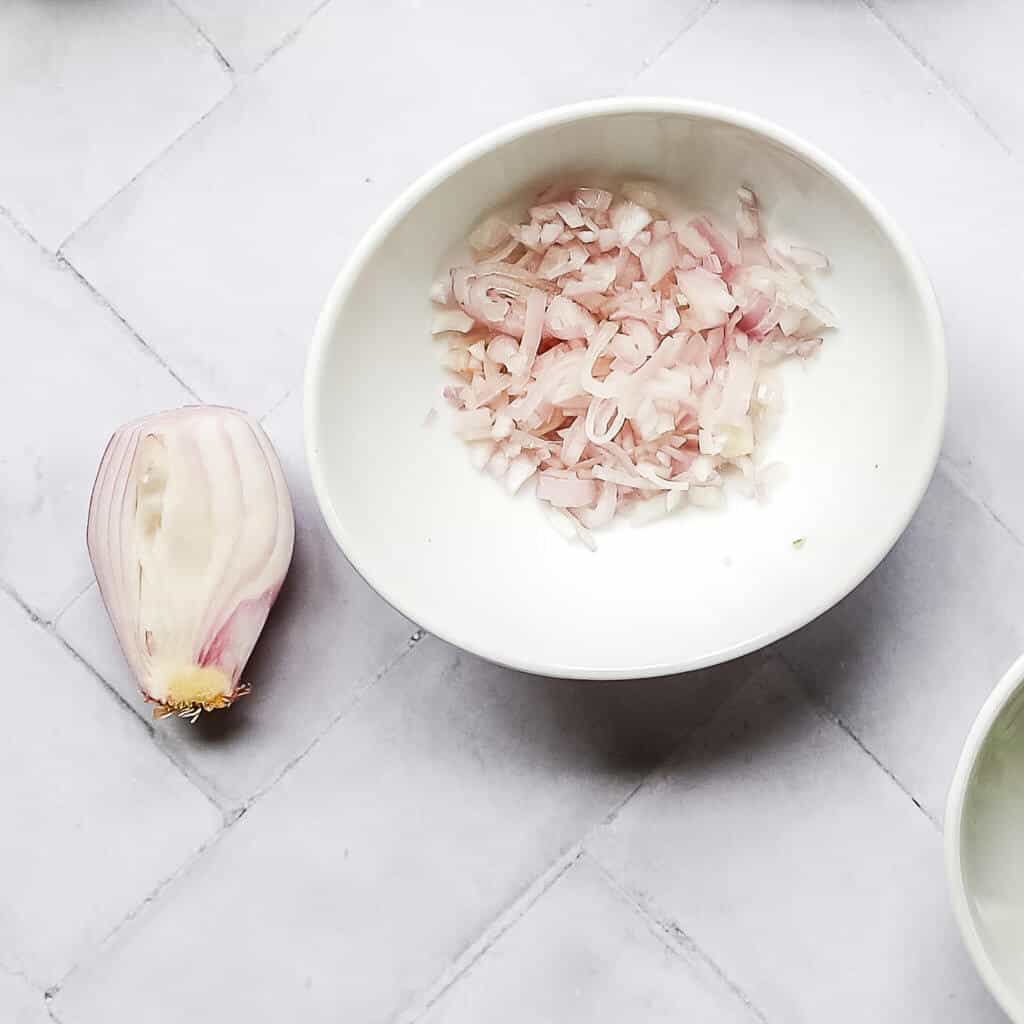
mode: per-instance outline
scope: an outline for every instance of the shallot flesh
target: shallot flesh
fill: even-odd
[[[445,366],[455,379],[445,390],[459,437],[474,448],[475,461],[514,493],[535,476],[537,498],[549,505],[560,529],[594,547],[590,531],[608,524],[618,513],[633,507],[645,521],[674,511],[687,503],[704,507],[721,504],[723,481],[731,474],[759,494],[758,444],[779,393],[765,372],[785,357],[811,357],[835,318],[817,299],[809,276],[828,268],[828,259],[814,248],[775,244],[763,235],[759,202],[751,187],[739,187],[735,229],[725,230],[708,216],[679,216],[680,201],[660,185],[634,182],[615,190],[589,186],[549,186],[521,217],[490,214],[468,237],[472,256],[449,269],[430,289],[436,308],[433,332],[447,347]]]
[[[226,707],[249,691],[240,677],[285,577],[293,553],[294,523],[291,501],[277,454],[259,424],[241,411],[213,406],[196,406],[153,415],[121,427],[110,440],[99,468],[89,508],[87,542],[99,589],[123,651],[146,700],[156,704],[156,717],[175,714],[193,721],[203,712]]]

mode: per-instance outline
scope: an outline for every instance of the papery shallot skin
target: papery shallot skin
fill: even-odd
[[[522,216],[489,214],[468,238],[472,256],[451,267],[430,290],[436,307],[432,335],[447,345],[443,365],[455,376],[443,393],[453,407],[455,432],[471,447],[475,463],[515,493],[535,476],[535,496],[549,506],[555,527],[593,548],[590,530],[607,525],[620,510],[631,509],[645,522],[689,504],[713,508],[721,503],[723,481],[731,474],[747,493],[763,498],[770,473],[756,463],[758,438],[778,405],[778,391],[763,375],[782,358],[812,356],[835,319],[817,300],[808,274],[829,269],[827,256],[804,245],[781,246],[765,237],[759,200],[749,185],[738,187],[735,228],[723,228],[707,216],[678,213],[684,205],[659,183],[625,182],[615,190],[584,185],[545,187]]]
[[[227,707],[249,690],[240,677],[289,569],[294,543],[293,507],[278,456],[260,425],[245,413],[225,407],[191,406],[142,418],[119,428],[110,439],[101,461],[90,502],[86,541],[99,589],[121,647],[146,701],[156,703],[155,716],[175,714],[194,720],[201,712]]]

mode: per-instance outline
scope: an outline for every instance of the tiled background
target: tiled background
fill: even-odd
[[[944,794],[964,733],[993,682],[1024,644],[1024,476],[1019,470],[1024,353],[1016,313],[1024,229],[1024,108],[1017,69],[1024,8],[1017,0],[572,0],[497,4],[436,0],[7,0],[0,4],[0,337],[6,370],[0,407],[0,623],[5,727],[0,753],[0,1020],[22,1024],[416,1022],[984,1022],[1002,1019],[971,970],[947,910],[939,832]],[[484,664],[421,634],[368,590],[325,536],[303,468],[298,382],[317,307],[352,242],[394,192],[455,145],[514,116],[573,99],[623,93],[695,96],[749,109],[796,130],[847,163],[907,227],[931,270],[948,324],[953,388],[944,458],[918,517],[882,568],[836,609],[771,651],[685,678],[599,686],[530,678]],[[285,462],[298,517],[296,564],[249,674],[254,696],[195,727],[150,722],[111,637],[83,550],[84,515],[94,468],[110,430],[132,416],[197,398],[241,405],[262,417]]]

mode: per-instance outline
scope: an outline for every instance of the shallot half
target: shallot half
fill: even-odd
[[[817,299],[808,275],[828,268],[828,260],[813,248],[773,244],[763,234],[759,201],[750,187],[739,187],[735,228],[727,231],[706,216],[680,215],[681,204],[658,184],[626,183],[616,191],[594,187],[553,186],[544,190],[522,218],[489,215],[470,235],[471,258],[451,268],[430,289],[436,309],[433,334],[446,345],[445,366],[455,377],[444,393],[454,408],[455,431],[475,450],[477,462],[514,492],[536,476],[536,497],[550,505],[556,526],[594,547],[591,530],[605,525],[621,510],[635,507],[645,521],[686,505],[720,505],[724,478],[733,474],[752,494],[763,491],[756,449],[768,411],[777,405],[777,391],[762,371],[787,356],[807,357],[816,351],[834,318]]]
[[[295,540],[292,506],[278,456],[259,424],[246,414],[229,408],[196,406],[150,416],[121,427],[111,438],[100,464],[90,504],[87,532],[88,547],[99,588],[121,647],[146,700],[156,704],[155,716],[175,714],[194,720],[201,712],[227,707],[249,690],[240,678],[288,570]]]

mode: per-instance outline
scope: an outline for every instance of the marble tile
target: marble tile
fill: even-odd
[[[906,230],[923,257],[937,289],[947,328],[951,373],[951,396],[945,453],[967,484],[1024,538],[1024,476],[1006,471],[1006,452],[1024,444],[1017,382],[1024,373],[1024,353],[1013,320],[1005,315],[1006,278],[994,268],[1017,266],[1019,237],[1024,229],[1024,190],[1020,189],[1021,167],[862,4],[833,0],[799,4],[799,17],[791,0],[728,0],[715,8],[630,85],[632,93],[688,95],[750,110],[803,135],[841,161],[873,191]],[[794,73],[780,69],[781,54],[800,54]],[[979,429],[999,438],[999,444],[978,445]],[[722,54],[743,53],[721,74]],[[842,253],[832,253],[836,273],[844,272]]]
[[[4,140],[4,154],[0,164],[0,200],[41,242],[53,249],[227,93],[231,80],[208,46],[168,0],[105,0],[101,3],[6,1],[0,7],[0,135]]]
[[[95,964],[77,973],[57,998],[57,1014],[69,1024],[105,1023],[116,1005],[137,1005],[157,988],[161,1000],[148,1002],[147,1024],[221,1019],[226,1012],[255,1024],[299,1016],[306,1024],[343,1019],[372,1024],[389,1018],[433,983],[449,963],[558,856],[621,801],[652,768],[751,671],[752,661],[676,680],[594,684],[525,677],[460,654],[429,637],[363,696],[363,700],[178,883],[122,933]],[[199,972],[186,985],[161,987],[163,952],[197,935],[218,952],[217,972]]]
[[[17,231],[6,218],[0,215],[0,351],[10,372],[0,412],[0,477],[0,581],[7,583],[41,616],[49,619],[87,585],[92,575],[85,547],[85,527],[91,486],[106,444],[114,429],[131,418],[189,400],[186,392],[140,345],[109,310],[70,272]]]
[[[424,1024],[520,1024],[524,1021],[547,1021],[565,1024],[620,1024],[625,1021],[649,1024],[677,1024],[681,1019],[706,1024],[736,1024],[758,1020],[754,1012],[697,954],[677,944],[611,888],[599,870],[585,858],[577,862],[422,1018]]]
[[[1023,218],[1024,104],[1012,79],[1024,8],[1007,0],[967,5],[909,0],[641,0],[627,10],[606,0],[496,7],[457,0],[386,0],[374,5],[315,0],[8,0],[0,12],[0,346],[8,370],[0,426],[0,642],[9,660],[0,796],[10,826],[0,836],[0,1020],[14,1024],[176,1024],[404,1021],[484,934],[498,938],[431,1006],[421,1024],[518,1021],[994,1022],[1002,1019],[970,967],[947,909],[938,820],[960,743],[986,693],[1023,646],[1024,478],[1013,470],[1024,436],[1017,385],[1024,363],[1011,311]],[[310,490],[302,451],[300,378],[314,321],[334,275],[362,231],[399,189],[456,146],[508,119],[561,102],[622,92],[691,96],[748,109],[799,132],[847,164],[905,226],[934,279],[948,328],[953,388],[943,467],[905,537],[879,569],[840,606],[769,652],[678,680],[598,684],[535,679],[480,662],[415,631],[360,580],[328,537]],[[107,436],[125,419],[190,400],[159,359],[203,397],[264,413],[293,491],[298,537],[292,574],[247,673],[254,694],[225,715],[145,727],[60,642],[71,644],[141,716],[147,716],[97,597],[83,543],[88,493]],[[18,230],[16,223],[71,262],[89,286]],[[522,898],[541,877],[557,880],[530,905]],[[246,809],[215,841],[226,809]],[[57,629],[33,622],[6,588]]]
[[[42,993],[35,990],[20,977],[8,973],[0,966],[0,1014],[8,1024],[51,1024],[45,1007]]]
[[[305,22],[314,12],[325,4],[328,0],[248,0],[243,6],[233,0],[176,0],[179,6],[201,29],[236,70],[245,72],[251,71],[302,27]]]
[[[134,711],[145,720],[149,720],[153,705],[146,705],[120,649],[96,585],[92,583],[81,596],[75,599],[56,621],[55,626],[58,635],[71,646]]]
[[[587,846],[596,858],[654,913],[679,926],[745,993],[767,1020],[853,1022],[892,1020],[923,1023],[938,1020],[1000,1021],[1001,1015],[974,974],[947,907],[939,831],[857,744],[813,708],[782,664],[776,662],[740,692],[672,765],[642,789],[611,824],[599,831]]]
[[[7,820],[0,843],[0,964],[24,973],[41,988],[53,984],[114,928],[221,826],[221,815],[153,745],[146,731],[47,631],[35,623],[9,598],[0,594],[0,644],[8,660],[4,698],[5,740],[0,749],[0,802]]]
[[[1018,610],[1024,605],[1024,547],[942,473],[936,477],[915,520],[893,552],[873,574],[839,606],[776,646],[798,673],[939,822],[943,816],[946,793],[967,732],[988,693],[1024,647],[1024,626]]]
[[[553,104],[617,90],[702,6],[702,0],[643,0],[608,33],[609,0],[503,7],[401,2],[368,5],[330,3],[303,32],[173,150],[69,242],[69,257],[204,399],[240,405],[260,415],[299,379],[317,314],[334,277],[361,232],[396,191],[459,144],[508,119]],[[569,41],[552,62],[548,47],[534,45],[526,35],[510,54],[509,43],[530,20],[543,20],[549,38]]]
[[[1017,78],[1020,49],[1019,40],[1024,30],[1024,8],[1015,0],[977,0],[969,5],[925,0],[869,0],[870,5],[879,15],[983,120],[999,137],[1019,155],[1024,155],[1024,101]]]
[[[205,779],[210,792],[225,806],[235,807],[266,786],[321,733],[352,700],[357,690],[403,652],[416,627],[380,599],[349,565],[324,527],[305,469],[302,438],[301,397],[298,392],[270,416],[266,425],[282,460],[291,491],[296,518],[296,549],[288,579],[245,675],[253,692],[229,711],[200,718],[195,726],[172,718],[153,724],[170,750]],[[152,705],[145,705],[118,647],[95,586],[70,607],[57,624],[59,633],[95,667],[140,715],[150,718]]]

